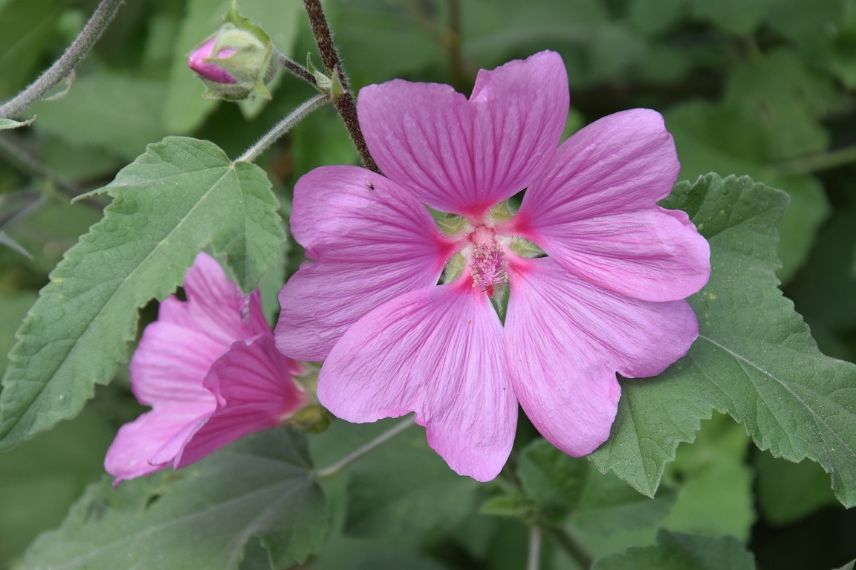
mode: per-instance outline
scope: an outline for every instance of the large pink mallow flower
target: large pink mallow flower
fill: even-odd
[[[621,392],[616,373],[632,378],[656,375],[685,354],[697,336],[697,320],[685,298],[701,289],[709,277],[709,247],[683,212],[661,209],[656,202],[669,194],[679,170],[674,144],[658,112],[640,109],[616,113],[587,126],[560,145],[569,107],[568,79],[561,57],[544,51],[523,61],[513,61],[491,71],[480,71],[469,100],[446,85],[395,81],[363,88],[358,101],[359,119],[371,153],[385,175],[350,166],[320,167],[301,178],[295,188],[291,229],[310,259],[288,282],[280,294],[282,310],[276,333],[278,349],[295,359],[326,360],[319,375],[318,398],[334,415],[352,422],[369,422],[414,412],[417,423],[426,427],[428,442],[456,472],[484,481],[496,476],[509,456],[515,432],[518,402],[543,436],[568,455],[588,455],[608,438]],[[439,232],[425,206],[462,217],[456,232]],[[501,322],[488,297],[508,286],[509,297],[505,322]],[[495,205],[526,189],[519,211],[512,218]],[[437,281],[449,261],[463,267],[459,277],[441,286]],[[547,257],[526,257],[520,244],[537,244]]]
[[[306,402],[305,392],[292,379],[302,370],[298,363],[282,355],[276,348],[271,331],[263,315],[258,290],[245,297],[213,258],[201,252],[188,272],[184,284],[187,302],[171,296],[160,305],[158,320],[147,327],[131,362],[130,375],[132,389],[139,402],[154,409],[121,428],[106,455],[105,468],[118,482],[148,474],[168,466],[184,467],[247,434],[275,426],[288,418]]]

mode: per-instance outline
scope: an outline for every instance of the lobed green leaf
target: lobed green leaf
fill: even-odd
[[[66,255],[50,276],[51,282],[44,288],[17,333],[17,342],[10,353],[0,395],[0,449],[11,447],[62,420],[77,415],[98,384],[106,384],[127,360],[128,344],[135,336],[138,309],[154,298],[162,299],[174,291],[199,251],[208,247],[225,259],[244,291],[251,290],[276,261],[284,236],[277,210],[278,205],[264,171],[250,163],[233,163],[215,144],[188,138],[170,137],[148,147],[147,152],[117,174],[113,182],[97,192],[107,192],[113,199],[104,216]]]
[[[282,568],[300,562],[319,550],[325,539],[329,521],[323,493],[313,478],[304,437],[281,428],[261,433],[233,445],[190,468],[123,483],[119,489],[113,489],[107,479],[91,485],[58,529],[43,535],[29,548],[21,564],[22,570],[114,570],[120,568],[142,568],[228,570],[239,568],[250,545],[253,560],[268,558],[267,567]],[[268,555],[259,557],[259,543]]]
[[[759,447],[793,462],[808,458],[822,465],[832,477],[832,484],[839,501],[850,507],[856,502],[856,365],[822,355],[803,321],[777,287],[776,227],[787,206],[786,194],[743,177],[722,178],[711,173],[692,184],[680,183],[665,205],[685,210],[710,243],[713,272],[708,285],[690,300],[700,322],[700,336],[687,356],[656,379],[622,381],[623,393],[611,439],[590,457],[600,471],[612,470],[642,493],[652,495],[659,485],[665,464],[674,458],[678,442],[693,440],[701,420],[709,417],[714,409],[727,413],[744,426]]]

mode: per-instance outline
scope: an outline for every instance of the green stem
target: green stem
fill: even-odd
[[[530,531],[526,570],[539,570],[540,566],[540,559],[542,538],[541,529],[537,526],[531,526]]]
[[[550,536],[553,541],[560,547],[582,568],[586,570],[590,569],[593,563],[593,558],[587,549],[578,539],[565,529],[550,525],[545,525],[542,530]]]
[[[253,162],[268,148],[283,136],[308,115],[315,110],[330,102],[327,94],[319,94],[308,100],[303,103],[278,123],[242,154],[236,161],[247,162]]]
[[[319,87],[316,79],[310,71],[289,57],[279,49],[277,49],[274,54],[276,60],[283,68],[297,77],[303,80],[317,89]]]
[[[124,0],[102,0],[99,4],[89,20],[75,39],[61,56],[31,84],[12,99],[0,106],[0,117],[7,118],[13,118],[19,116],[32,105],[43,98],[47,92],[71,74],[77,66],[85,57],[112,21]]]
[[[321,479],[331,477],[337,474],[381,445],[407,429],[415,423],[415,419],[410,417],[380,435],[334,463],[326,467],[316,471],[316,478]]]
[[[777,170],[789,174],[806,174],[834,168],[856,162],[856,145],[835,150],[802,157],[782,162],[776,165]]]
[[[12,162],[16,164],[24,171],[31,175],[48,179],[60,190],[73,199],[83,191],[78,186],[42,164],[33,156],[7,134],[0,134],[0,154],[4,155]]]

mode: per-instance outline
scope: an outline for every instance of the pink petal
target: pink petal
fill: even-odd
[[[549,229],[549,237],[535,240],[558,262],[571,272],[597,285],[625,295],[650,301],[671,301],[686,298],[701,289],[706,283],[710,275],[709,244],[697,231],[684,212],[658,208],[578,221]]]
[[[655,303],[636,300],[602,289],[572,275],[550,258],[531,261],[514,271],[506,327],[506,342],[513,386],[522,407],[543,436],[568,454],[578,456],[590,453],[608,438],[617,407],[620,391],[614,372],[630,377],[651,376],[659,373],[686,353],[699,332],[693,311],[685,301]]]
[[[188,300],[184,303],[174,301],[161,308],[158,320],[174,322],[204,333],[228,347],[236,340],[247,338],[267,332],[269,328],[262,309],[258,291],[254,291],[251,295],[245,296],[212,257],[204,253],[200,253],[186,275],[183,286]]]
[[[175,459],[175,467],[180,468],[195,462],[216,450],[246,435],[276,426],[302,406],[306,401],[306,395],[290,376],[298,369],[295,362],[283,356],[276,348],[272,334],[264,334],[248,342],[238,342],[221,358],[215,363],[204,384],[217,398],[217,407],[201,428],[195,432]]]
[[[535,181],[555,151],[566,123],[569,103],[568,79],[561,57],[553,52],[542,52],[523,60],[515,60],[491,71],[480,71],[470,100],[446,85],[415,83],[398,80],[363,88],[359,94],[358,107],[359,120],[372,155],[386,176],[414,191],[419,198],[434,208],[470,216],[479,216],[496,203],[509,197]]]
[[[452,285],[422,289],[399,297],[377,308],[358,321],[335,346],[321,370],[318,387],[318,400],[335,415],[351,422],[369,422],[416,412],[416,422],[426,427],[428,442],[457,473],[482,481],[492,480],[504,466],[512,447],[516,424],[517,406],[510,386],[503,353],[501,325],[486,296],[475,292],[469,284],[462,281]]]
[[[281,314],[276,330],[277,345],[284,354],[300,360],[322,360],[347,328],[372,309],[401,294],[436,284],[452,248],[451,244],[439,234],[430,215],[408,192],[386,178],[356,166],[320,167],[301,178],[296,185],[291,223],[293,234],[312,259],[290,278],[280,293]]]
[[[193,50],[189,55],[187,60],[187,64],[189,68],[202,77],[214,83],[233,84],[237,82],[234,77],[214,62],[209,61],[215,57],[214,48],[217,38],[211,37]],[[222,48],[216,53],[216,58],[225,59],[235,54],[236,50],[233,48]]]
[[[130,363],[130,376],[132,389],[138,401],[146,405],[193,403],[202,400],[214,401],[202,383],[210,367],[228,348],[201,332],[168,322],[158,321],[147,326]]]
[[[105,460],[105,470],[114,477],[115,484],[160,470],[171,457],[165,462],[154,462],[155,455],[171,442],[182,439],[181,434],[189,434],[199,421],[214,409],[214,402],[212,397],[210,402],[177,406],[167,406],[141,415],[136,420],[121,427],[107,453]]]
[[[202,387],[202,383],[210,367],[235,341],[269,331],[261,306],[258,292],[254,292],[248,300],[228,278],[217,262],[206,254],[200,253],[187,273],[184,284],[187,300],[183,302],[173,296],[161,303],[158,320],[147,327],[130,364],[131,387],[141,403],[154,406],[160,403],[194,402],[211,400],[210,393]]]
[[[709,276],[709,247],[683,213],[665,211],[655,203],[669,194],[679,170],[674,144],[658,113],[643,108],[610,115],[586,127],[563,144],[543,180],[528,189],[515,222],[517,231],[535,242],[570,270],[603,287],[648,301],[668,301],[686,298],[704,286]]]

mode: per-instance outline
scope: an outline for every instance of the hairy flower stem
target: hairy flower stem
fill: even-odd
[[[532,526],[530,529],[529,542],[527,558],[526,570],[539,570],[540,566],[540,559],[542,538],[541,529],[537,526]]]
[[[14,118],[19,116],[36,102],[44,98],[47,92],[71,74],[77,66],[85,57],[112,21],[124,0],[101,0],[89,20],[75,39],[58,59],[33,82],[16,96],[0,106],[0,118]]]
[[[318,89],[318,84],[316,79],[310,71],[286,55],[278,49],[274,53],[275,61],[283,68],[297,77],[303,80],[314,87]]]
[[[341,59],[326,18],[320,0],[304,0],[305,9],[324,65],[329,74],[337,74],[342,87],[342,93],[335,95],[333,102],[348,131],[365,167],[376,172],[380,171],[369,151],[359,125],[354,97],[351,91],[349,80],[342,64]]]
[[[327,104],[330,100],[326,94],[319,94],[304,102],[267,132],[254,144],[243,153],[236,161],[249,162],[253,162],[268,148],[283,136],[308,115],[315,110]]]
[[[558,546],[562,548],[580,567],[586,570],[592,567],[593,561],[593,557],[583,545],[574,536],[564,529],[556,526],[549,525],[545,525],[542,530],[549,535]]]
[[[415,423],[414,417],[410,417],[380,435],[334,463],[317,471],[315,476],[319,479],[327,478],[337,474],[381,445],[407,429]]]

